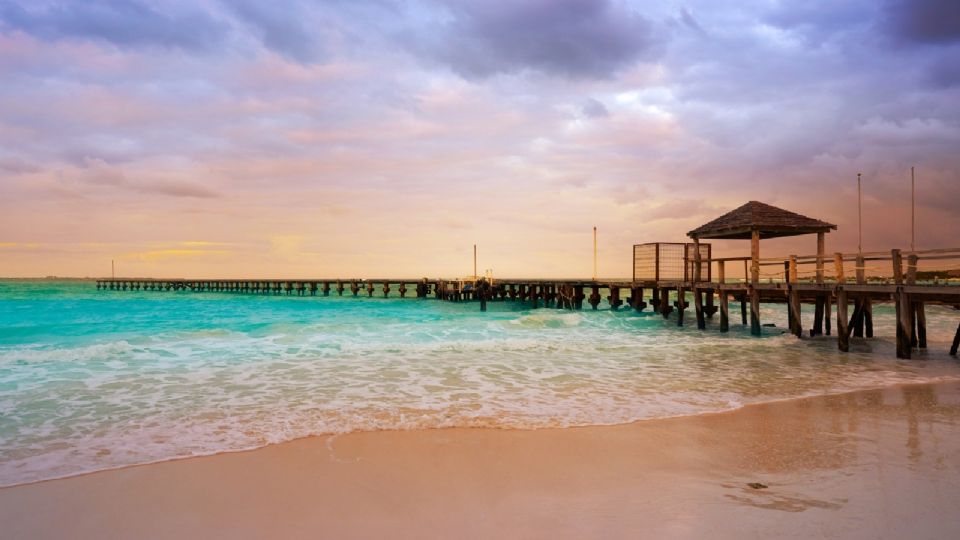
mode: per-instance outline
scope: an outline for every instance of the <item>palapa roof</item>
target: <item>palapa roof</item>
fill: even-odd
[[[837,229],[836,225],[808,217],[757,201],[749,202],[689,232],[688,236],[692,238],[713,239],[750,239],[753,230],[759,230],[761,238],[769,238],[825,232]]]

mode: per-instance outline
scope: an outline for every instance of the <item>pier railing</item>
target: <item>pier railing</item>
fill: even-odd
[[[894,249],[888,252],[880,251],[852,253],[835,253],[831,255],[792,255],[785,257],[767,257],[758,259],[759,273],[759,283],[791,283],[840,284],[844,283],[890,285],[911,285],[960,286],[960,275],[952,276],[950,272],[960,273],[960,247],[911,251]],[[701,280],[697,283],[740,283],[750,282],[750,257],[723,257],[700,260],[703,276],[716,276],[716,279]],[[742,263],[743,279],[730,279],[731,269],[736,273]],[[716,268],[716,272],[708,272],[705,268]]]

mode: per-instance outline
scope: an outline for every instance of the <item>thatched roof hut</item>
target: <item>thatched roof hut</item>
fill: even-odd
[[[750,239],[754,231],[758,231],[761,238],[769,238],[829,232],[838,229],[836,225],[812,218],[757,201],[751,201],[689,232],[688,236],[697,239]]]

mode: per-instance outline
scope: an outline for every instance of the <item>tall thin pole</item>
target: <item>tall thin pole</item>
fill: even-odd
[[[114,260],[111,260],[111,278],[114,279],[115,277],[115,269]]]
[[[593,228],[593,281],[597,281],[597,228],[595,225]]]
[[[912,165],[911,170],[911,252],[915,251],[915,175],[914,168]]]
[[[861,191],[861,173],[857,173],[857,178],[858,200],[858,253],[862,253],[862,214]]]

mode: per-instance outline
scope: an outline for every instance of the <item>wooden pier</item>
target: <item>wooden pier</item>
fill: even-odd
[[[926,306],[934,304],[948,305],[960,310],[960,286],[917,279],[920,261],[960,261],[960,248],[908,251],[893,249],[887,252],[837,253],[826,256],[824,235],[836,226],[760,203],[751,202],[689,233],[693,243],[681,245],[680,271],[669,277],[661,269],[661,248],[637,250],[654,244],[635,246],[635,275],[630,280],[520,279],[471,278],[467,279],[349,279],[281,280],[97,279],[98,290],[225,292],[267,295],[389,297],[394,290],[400,298],[432,298],[454,302],[476,301],[484,312],[489,302],[521,302],[532,308],[583,309],[585,303],[595,311],[605,298],[611,309],[651,310],[666,318],[674,314],[678,326],[683,326],[691,298],[697,328],[706,329],[706,319],[719,314],[719,332],[728,332],[731,324],[730,302],[739,303],[740,323],[759,336],[761,331],[760,303],[773,303],[786,305],[789,331],[799,338],[805,335],[801,316],[804,303],[814,308],[813,326],[807,330],[809,336],[837,334],[838,349],[848,352],[851,338],[873,338],[873,306],[877,303],[893,303],[896,310],[896,356],[909,359],[914,349],[926,349]],[[817,251],[814,255],[760,258],[760,239],[801,234],[817,234]],[[711,258],[710,248],[699,241],[708,238],[751,239],[751,257]],[[746,280],[728,280],[727,270],[743,264]],[[656,253],[655,265],[637,263],[637,252]],[[960,323],[949,353],[956,356],[960,347]],[[836,309],[835,330],[833,324],[833,305]],[[762,268],[775,268],[763,276]]]

